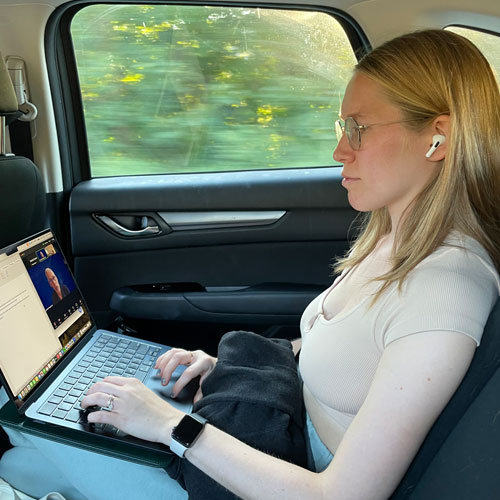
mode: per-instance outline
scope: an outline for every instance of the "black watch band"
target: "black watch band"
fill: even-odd
[[[184,416],[177,426],[173,428],[171,436],[171,442],[170,447],[171,451],[183,459],[186,450],[193,446],[203,430],[208,420],[195,413]]]

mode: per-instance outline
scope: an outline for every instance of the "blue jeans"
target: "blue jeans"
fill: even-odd
[[[309,442],[313,463],[311,468],[317,472],[320,472],[327,468],[333,458],[333,456],[327,447],[323,443],[319,437],[308,414],[307,413],[306,420],[307,431],[309,438]]]

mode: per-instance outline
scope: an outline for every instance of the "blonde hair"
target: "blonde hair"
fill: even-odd
[[[383,283],[373,299],[373,303],[390,284],[397,282],[400,288],[410,271],[442,244],[451,231],[456,230],[477,240],[488,252],[496,267],[500,269],[500,93],[498,83],[488,62],[478,49],[468,40],[452,32],[441,30],[426,30],[401,36],[374,49],[357,64],[355,71],[362,73],[381,85],[390,102],[400,108],[404,119],[418,119],[404,124],[411,130],[422,131],[441,115],[450,115],[450,132],[447,138],[447,152],[438,173],[417,197],[404,215],[404,221],[397,230],[392,257],[392,269],[378,278]],[[374,249],[381,237],[391,231],[391,222],[387,209],[381,208],[364,215],[361,232],[348,254],[336,263],[335,272],[356,266]]]

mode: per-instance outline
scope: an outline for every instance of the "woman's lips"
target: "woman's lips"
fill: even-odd
[[[342,180],[342,185],[345,187],[350,184],[358,180],[359,180],[359,178],[355,178],[344,176]]]

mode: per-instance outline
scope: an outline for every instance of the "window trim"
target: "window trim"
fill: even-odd
[[[459,23],[450,23],[445,26],[442,29],[446,30],[448,28],[459,28],[466,29],[498,37],[500,38],[500,32],[496,32],[485,28],[481,28],[476,26],[467,25]]]

